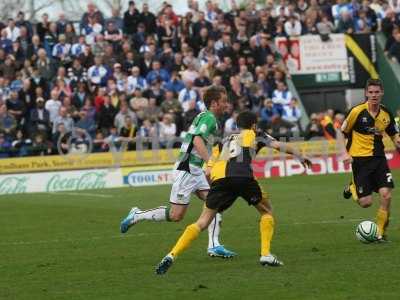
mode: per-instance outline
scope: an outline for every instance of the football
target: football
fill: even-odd
[[[368,221],[362,221],[357,227],[356,232],[356,236],[358,240],[364,243],[371,243],[377,240],[377,226],[374,222]]]

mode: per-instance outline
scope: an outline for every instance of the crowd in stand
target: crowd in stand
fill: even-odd
[[[189,0],[187,13],[178,17],[172,5],[165,2],[157,13],[151,12],[146,2],[139,7],[131,0],[127,11],[112,10],[112,16],[107,19],[94,3],[89,3],[78,24],[74,24],[62,14],[53,20],[46,13],[38,23],[27,21],[23,12],[18,12],[15,18],[0,21],[0,157],[55,154],[60,152],[87,151],[100,152],[109,151],[112,147],[137,148],[139,140],[144,141],[140,148],[178,146],[175,137],[183,136],[196,115],[205,108],[202,99],[203,90],[212,84],[226,86],[230,105],[221,121],[223,134],[228,134],[236,129],[236,116],[241,110],[250,109],[259,115],[260,127],[275,135],[300,132],[308,138],[318,136],[327,137],[330,131],[324,122],[329,117],[333,125],[337,121],[331,111],[323,115],[311,115],[312,124],[302,129],[299,123],[302,111],[286,85],[287,74],[285,65],[278,62],[273,43],[274,37],[288,37],[306,34],[318,34],[324,37],[333,32],[355,33],[382,30],[393,43],[386,49],[392,54],[399,50],[400,34],[397,28],[400,20],[397,8],[386,1],[305,0],[293,1],[267,1],[262,6],[251,0],[243,8],[232,1],[230,11],[222,11],[214,1],[207,1],[202,12],[196,0]],[[322,128],[313,125],[315,119]],[[337,114],[339,120],[344,115]]]

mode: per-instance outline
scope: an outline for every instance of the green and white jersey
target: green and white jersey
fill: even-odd
[[[181,147],[179,156],[178,161],[176,165],[176,169],[185,171],[190,172],[195,170],[192,169],[201,169],[204,163],[204,161],[198,154],[193,144],[193,140],[196,135],[202,137],[210,153],[218,128],[217,121],[213,113],[209,111],[204,111],[196,116],[191,125],[188,132],[185,137]]]

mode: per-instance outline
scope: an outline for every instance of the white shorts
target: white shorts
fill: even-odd
[[[184,205],[188,205],[190,201],[191,194],[197,191],[201,191],[206,190],[207,192],[210,188],[209,184],[203,171],[199,174],[195,175],[185,171],[177,170],[173,171],[174,182],[172,186],[169,202],[175,204]]]

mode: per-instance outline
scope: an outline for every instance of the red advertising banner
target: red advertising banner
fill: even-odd
[[[258,178],[283,177],[302,174],[313,175],[331,174],[351,172],[351,165],[346,165],[335,155],[329,155],[327,156],[315,156],[311,158],[313,165],[311,170],[305,170],[305,169],[298,160],[291,158],[278,158],[269,160],[267,159],[257,159],[253,161],[253,167],[254,175]],[[390,169],[400,169],[400,154],[395,151],[393,152],[387,152],[386,155]]]

